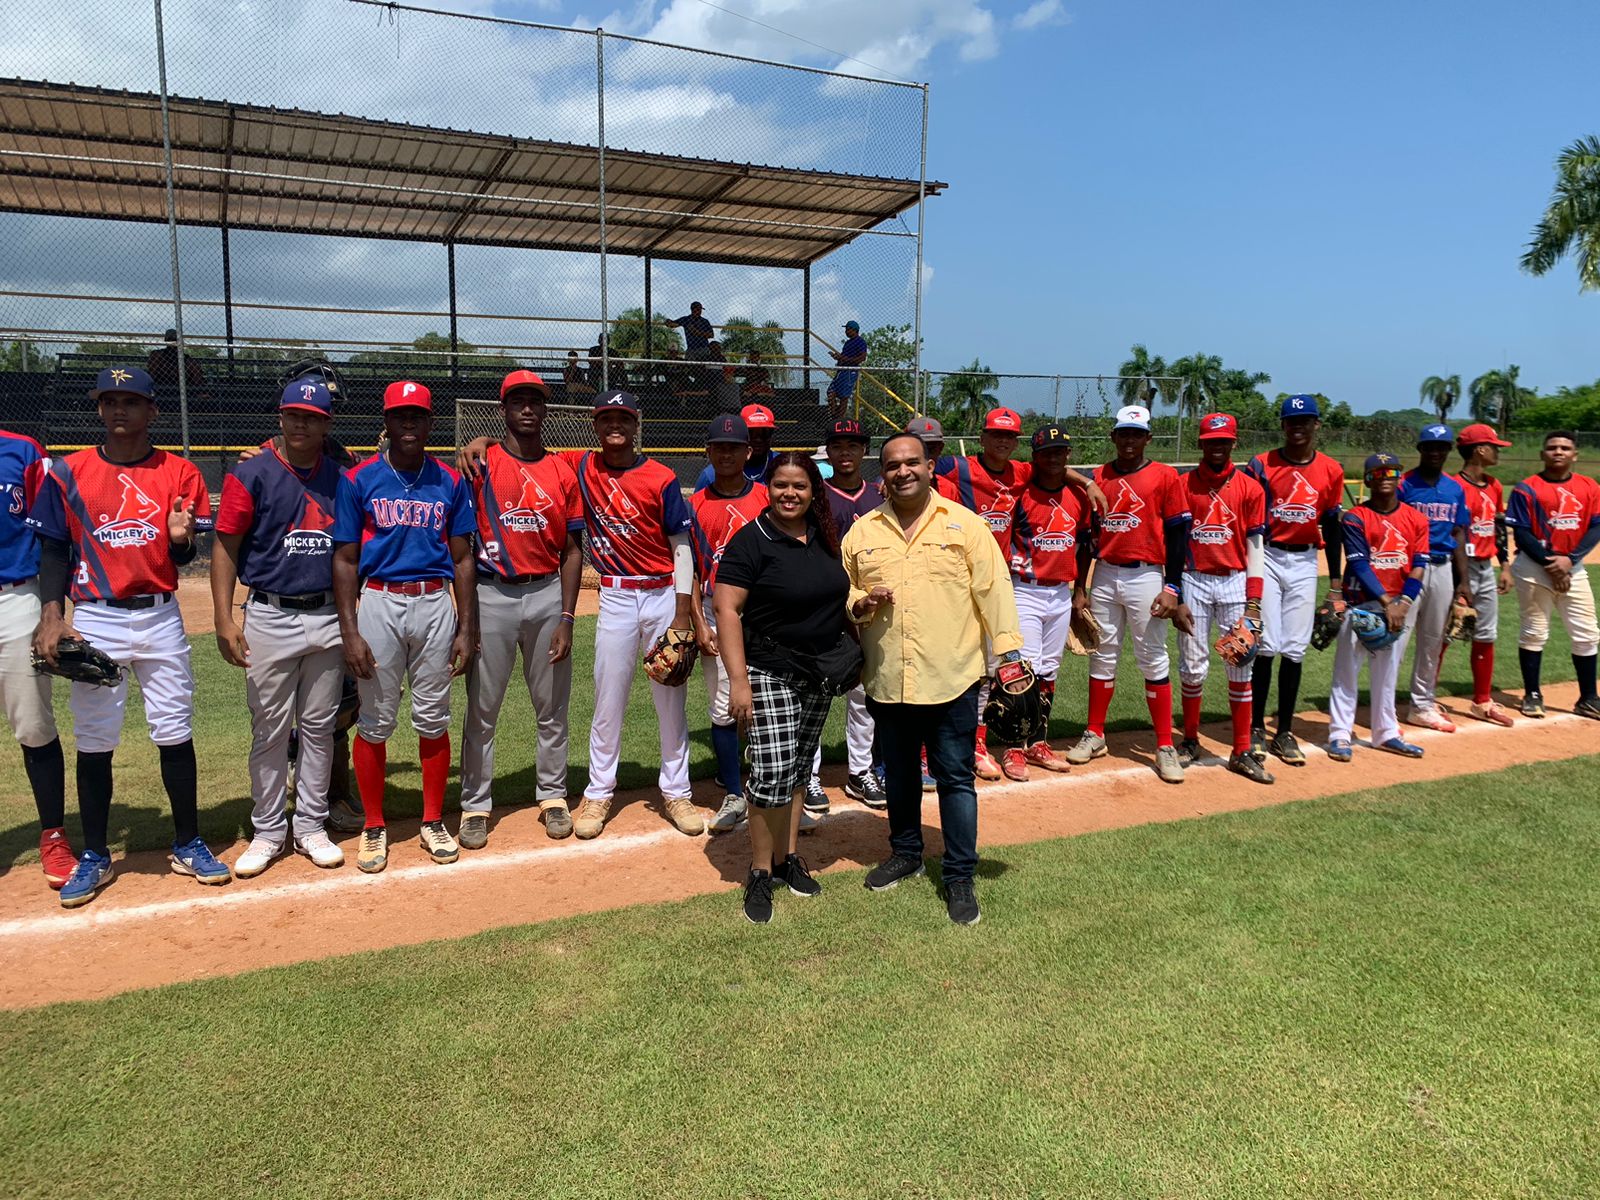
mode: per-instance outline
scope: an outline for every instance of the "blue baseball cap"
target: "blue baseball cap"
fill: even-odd
[[[857,321],[851,320],[845,324],[844,328],[846,331],[859,332],[860,327]]]
[[[722,414],[711,421],[706,438],[707,444],[722,443],[734,443],[748,445],[750,441],[748,427],[741,418],[733,414]]]
[[[153,381],[147,372],[138,367],[108,367],[98,372],[95,387],[87,394],[91,400],[96,401],[109,394],[126,394],[139,396],[153,401],[155,397]]]
[[[630,392],[614,390],[600,394],[594,402],[593,411],[596,415],[604,411],[621,410],[637,415],[639,411],[639,400]]]
[[[1307,394],[1296,394],[1285,397],[1280,408],[1280,420],[1306,416],[1320,418],[1320,409],[1315,396]]]
[[[1431,443],[1444,443],[1451,446],[1455,440],[1455,435],[1449,426],[1441,423],[1434,423],[1422,427],[1418,433],[1416,443],[1418,447]]]
[[[1400,460],[1393,455],[1381,452],[1369,455],[1364,464],[1364,475],[1370,475],[1374,470],[1389,469],[1399,472],[1401,468]]]
[[[332,418],[332,396],[324,379],[317,376],[305,376],[290,382],[284,388],[279,405],[280,411],[289,410],[303,411]]]

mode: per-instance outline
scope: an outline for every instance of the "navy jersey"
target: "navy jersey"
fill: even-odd
[[[360,543],[359,573],[363,579],[373,577],[389,583],[454,577],[454,566],[448,543],[450,536],[471,537],[476,526],[470,488],[459,474],[434,457],[426,457],[419,472],[398,471],[383,456],[373,455],[344,474],[339,481],[333,537],[335,544]]]
[[[270,446],[260,454],[236,466],[224,480],[214,527],[219,534],[242,535],[238,553],[238,577],[246,586],[281,595],[303,595],[332,589],[333,526],[340,471],[333,459],[320,454],[315,465],[303,473]]]
[[[764,459],[753,455],[742,469],[745,479],[755,483],[764,483],[766,470],[772,459],[777,457],[779,451],[769,451]],[[693,490],[697,492],[710,487],[715,477],[714,468],[708,463],[697,478]]]
[[[37,534],[25,522],[49,467],[49,461],[39,443],[23,435],[0,430],[0,488],[3,492],[4,510],[0,514],[0,584],[16,583],[36,576],[39,570],[40,552]]]
[[[1429,526],[1429,557],[1432,562],[1446,562],[1451,556],[1455,543],[1455,529],[1469,527],[1471,519],[1464,490],[1456,480],[1444,473],[1433,483],[1427,483],[1414,468],[1401,477],[1398,492],[1401,501],[1416,509],[1427,521]]]
[[[873,511],[885,502],[876,484],[862,481],[854,493],[847,493],[833,486],[831,482],[824,483],[837,537],[841,540],[857,519]]]

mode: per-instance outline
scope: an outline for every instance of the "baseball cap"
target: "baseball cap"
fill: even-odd
[[[385,389],[383,407],[384,411],[400,408],[417,407],[431,411],[431,391],[424,385],[410,381],[399,381],[389,384]]]
[[[774,429],[776,424],[774,415],[771,409],[759,404],[748,404],[741,409],[739,415],[750,430],[761,429]]]
[[[95,387],[88,393],[89,399],[97,401],[104,395],[120,393],[140,396],[154,400],[154,384],[149,374],[140,368],[110,367],[98,371]]]
[[[845,330],[859,332],[860,327],[858,321],[852,320],[843,325]]]
[[[1012,433],[1020,433],[1022,429],[1022,421],[1020,415],[1014,410],[1003,407],[992,409],[985,417],[984,432],[993,431]]]
[[[902,432],[919,437],[926,441],[944,442],[945,438],[941,423],[936,419],[926,416],[919,416],[911,419]]]
[[[1198,441],[1229,439],[1237,440],[1237,421],[1233,416],[1223,413],[1214,413],[1201,418]]]
[[[627,391],[613,390],[601,394],[595,399],[592,412],[598,414],[605,411],[622,410],[637,415],[639,411],[639,405],[637,397]]]
[[[1280,407],[1280,419],[1286,419],[1309,416],[1320,418],[1320,409],[1315,396],[1307,394],[1296,394],[1285,397]]]
[[[315,376],[307,376],[292,381],[283,388],[279,409],[303,411],[332,418],[332,396],[325,380]]]
[[[1371,455],[1365,460],[1363,472],[1365,476],[1369,476],[1375,471],[1383,470],[1387,471],[1391,470],[1397,473],[1401,470],[1401,464],[1398,458],[1390,454],[1379,452]]]
[[[1031,448],[1035,451],[1056,447],[1071,448],[1071,437],[1059,424],[1048,423],[1035,430],[1030,439]]]
[[[1128,405],[1117,410],[1113,431],[1125,429],[1132,429],[1146,432],[1150,432],[1150,425],[1151,415],[1147,407],[1137,405]]]
[[[722,414],[712,420],[708,429],[706,440],[708,445],[715,443],[733,443],[749,445],[748,427],[741,418],[733,414]]]
[[[500,396],[503,401],[513,390],[526,387],[536,390],[548,401],[550,394],[549,387],[538,374],[530,370],[522,369],[507,374],[503,380],[500,389]]]
[[[865,445],[870,443],[870,438],[864,431],[859,421],[849,418],[834,421],[827,435],[824,445],[835,440],[852,440],[857,441]]]
[[[1434,423],[1423,426],[1418,432],[1416,446],[1432,443],[1439,443],[1452,444],[1455,440],[1455,435],[1449,426],[1439,423]]]
[[[1512,446],[1511,442],[1500,437],[1491,425],[1476,423],[1464,427],[1457,436],[1457,442],[1462,446],[1493,445],[1503,447]]]

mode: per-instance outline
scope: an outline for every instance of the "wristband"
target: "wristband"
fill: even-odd
[[[1164,585],[1163,590],[1176,598],[1181,599],[1181,590],[1179,586],[1169,583]]]
[[[1413,578],[1408,578],[1405,582],[1402,589],[1402,598],[1413,603],[1420,594],[1423,586],[1422,582]]]
[[[560,617],[560,622],[565,623],[570,625],[575,624],[575,618],[573,614],[569,613],[562,613]]]

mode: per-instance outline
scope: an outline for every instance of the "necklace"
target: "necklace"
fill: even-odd
[[[408,494],[420,484],[422,475],[426,465],[426,460],[422,467],[417,470],[413,479],[409,483],[405,477],[393,464],[388,453],[384,453],[384,460],[397,481]]]

